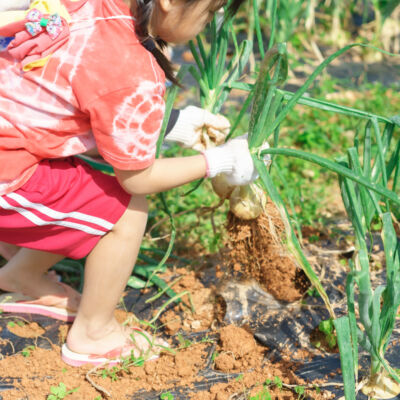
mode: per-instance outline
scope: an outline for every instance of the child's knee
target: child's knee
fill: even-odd
[[[8,261],[9,260],[17,253],[20,248],[17,246],[11,244],[3,243],[5,242],[0,242],[0,256],[1,256]]]
[[[131,200],[125,212],[120,219],[115,225],[112,231],[122,237],[130,238],[139,234],[142,235],[144,234],[144,230],[147,223],[148,209],[148,204],[146,196],[132,196]]]

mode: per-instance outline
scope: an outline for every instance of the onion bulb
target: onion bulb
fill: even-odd
[[[236,187],[231,185],[227,182],[226,176],[223,174],[218,174],[217,176],[213,178],[211,182],[212,184],[213,189],[218,196],[223,200],[229,198],[229,197]]]
[[[378,399],[390,399],[396,397],[400,392],[400,384],[392,379],[389,375],[386,370],[381,371],[383,372],[377,374],[370,378],[369,382],[362,388],[362,392],[367,396],[371,396]]]
[[[262,214],[266,205],[266,197],[264,192],[261,188],[254,184],[249,185],[236,187],[233,191],[230,197],[230,209],[239,219],[246,220],[256,219],[258,217]]]

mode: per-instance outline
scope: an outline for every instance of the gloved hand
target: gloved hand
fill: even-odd
[[[224,143],[226,137],[229,133],[230,127],[229,121],[221,115],[215,115],[206,110],[193,106],[189,106],[182,110],[181,111],[179,117],[172,131],[166,136],[165,141],[176,142],[187,148],[191,148],[198,151],[203,151],[207,149]]]
[[[248,135],[246,134],[231,140],[226,143],[215,148],[210,149],[203,152],[207,162],[208,171],[208,177],[212,178],[221,173],[225,174],[227,183],[234,186],[243,186],[252,182],[258,178],[258,174],[255,168],[248,146]],[[267,154],[264,158],[264,162],[267,166],[271,163],[271,157]],[[265,142],[261,149],[263,150],[269,148],[269,144]]]

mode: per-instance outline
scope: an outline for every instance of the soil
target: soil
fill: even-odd
[[[275,206],[269,201],[266,206],[266,212],[256,219],[248,221],[238,219],[233,213],[229,213],[227,230],[229,238],[228,246],[230,250],[230,266],[234,276],[239,276],[245,279],[250,278],[254,279],[278,300],[289,302],[293,302],[302,298],[304,294],[310,286],[309,282],[304,273],[296,264],[293,258],[283,244],[284,225]]]
[[[107,391],[115,399],[123,399],[141,390],[163,392],[173,389],[177,385],[191,387],[203,378],[199,376],[199,371],[204,367],[207,357],[207,343],[190,343],[187,348],[176,348],[176,354],[162,354],[158,360],[146,363],[141,367],[130,367],[126,370],[117,369],[104,372],[100,369],[91,371],[91,367],[74,368],[66,365],[60,359],[60,346],[54,345],[50,350],[35,348],[28,357],[18,354],[0,361],[0,376],[21,377],[14,390],[2,391],[3,400],[14,400],[24,398],[36,400],[47,398],[51,387],[64,383],[68,390],[79,389],[67,397],[71,399],[98,399],[99,393]],[[215,350],[214,368],[218,371],[229,373],[242,373],[229,383],[218,383],[206,392],[189,393],[189,399],[228,400],[233,394],[247,392],[254,395],[263,390],[262,382],[279,379],[284,384],[301,385],[306,383],[294,375],[295,364],[285,361],[272,364],[264,359],[266,348],[257,344],[252,334],[241,328],[233,326],[227,326],[218,331],[220,338]],[[283,389],[271,385],[268,391],[278,399],[298,399],[292,391]],[[311,390],[315,399],[330,398],[317,394]],[[91,382],[86,378],[89,372]],[[21,376],[21,367],[25,373]]]
[[[15,324],[15,322],[11,322],[7,325],[7,329],[15,335],[20,337],[29,338],[35,338],[40,336],[44,334],[45,332],[46,331],[35,322],[29,323],[25,323],[21,321],[17,321]]]
[[[51,392],[51,387],[63,383],[68,390],[78,389],[66,397],[70,399],[90,400],[108,398],[105,393],[109,393],[112,399],[141,398],[140,392],[154,391],[155,395],[153,399],[178,387],[184,387],[188,389],[185,399],[227,400],[236,396],[266,396],[267,391],[273,399],[299,399],[293,388],[302,385],[307,386],[307,395],[316,400],[333,398],[333,394],[325,390],[317,393],[313,386],[295,375],[296,368],[309,359],[309,354],[297,350],[296,357],[305,360],[293,362],[293,351],[282,350],[279,361],[269,357],[270,349],[261,345],[255,340],[250,328],[224,324],[221,320],[221,311],[216,300],[216,286],[205,287],[200,280],[201,272],[190,271],[186,268],[178,268],[165,273],[163,278],[170,283],[181,277],[179,281],[172,286],[177,293],[190,292],[190,296],[184,296],[181,303],[163,313],[159,321],[164,325],[162,329],[169,337],[169,342],[175,353],[166,352],[156,361],[147,362],[139,367],[116,368],[112,370],[94,369],[90,366],[79,368],[70,367],[62,362],[60,355],[60,347],[64,341],[70,325],[60,324],[55,342],[47,349],[35,347],[27,354],[18,353],[0,360],[0,376],[4,385],[4,377],[19,378],[13,381],[14,389],[0,392],[4,400],[13,400],[22,399],[37,400],[46,399]],[[201,372],[206,368],[232,378],[227,382],[217,382],[208,389],[199,392],[194,386],[208,379]],[[36,327],[35,332],[40,333],[41,328],[37,323],[25,324],[12,332],[16,335],[26,337],[26,332],[32,331],[32,326]],[[117,316],[120,321],[133,325],[134,314],[118,309]],[[191,336],[199,334],[197,340]],[[193,314],[190,305],[196,310]]]
[[[0,352],[12,338],[8,333],[28,339],[29,351],[0,359],[0,396],[5,400],[47,400],[52,388],[64,383],[68,390],[78,389],[65,397],[72,400],[128,399],[155,400],[163,394],[165,398],[204,400],[255,399],[319,400],[338,398],[332,391],[333,382],[341,382],[340,370],[337,363],[324,368],[320,374],[302,375],[304,369],[321,368],[319,363],[333,352],[319,337],[315,338],[310,331],[328,316],[318,311],[324,309],[318,297],[303,296],[302,302],[288,303],[277,301],[269,294],[256,304],[261,313],[254,314],[258,327],[250,321],[241,322],[240,326],[233,325],[226,317],[231,306],[219,301],[223,282],[236,283],[232,278],[231,255],[252,257],[259,263],[254,271],[261,277],[268,273],[274,276],[271,287],[276,297],[290,291],[295,294],[291,298],[297,299],[305,292],[296,288],[297,266],[282,252],[283,247],[268,230],[270,218],[275,218],[271,208],[267,215],[255,222],[259,225],[243,224],[235,231],[237,242],[219,257],[211,257],[196,266],[174,267],[161,276],[176,293],[183,293],[180,304],[172,304],[160,315],[156,334],[167,337],[173,352],[164,352],[158,360],[135,366],[126,365],[109,370],[102,368],[93,369],[89,366],[75,369],[63,363],[60,356],[60,347],[65,341],[70,325],[63,323],[56,324],[55,334],[50,345],[40,323],[28,321],[5,313],[0,316]],[[343,283],[339,260],[343,252],[336,249],[348,247],[340,241],[330,241],[330,231],[322,232],[313,227],[302,230],[307,249],[314,251],[307,257],[316,264],[318,274],[325,283],[330,282],[333,276]],[[131,307],[115,311],[119,321],[133,326],[142,315],[138,304],[134,302]],[[248,280],[252,271],[247,262],[247,269],[241,267],[234,271],[240,278],[240,283]],[[154,295],[153,289],[144,289],[140,295],[138,291],[128,291],[126,298],[133,293],[135,298]],[[267,250],[262,254],[253,235],[245,237],[248,232],[259,234]],[[325,260],[337,257],[337,264],[325,271]],[[156,315],[159,306],[148,309],[145,319]],[[180,397],[168,397],[168,392],[179,393],[178,388],[186,389]],[[243,296],[254,291],[251,285],[244,285]],[[7,326],[9,321],[25,321],[22,325],[14,324],[11,331]],[[237,285],[231,297],[237,300],[241,289]],[[15,388],[2,391],[7,380],[10,376],[10,384]],[[317,349],[309,345],[315,339],[323,344]],[[295,390],[304,387],[305,397],[300,396]],[[270,317],[280,328],[266,324]],[[338,293],[342,293],[344,288],[334,283]],[[333,291],[329,297],[341,301]],[[283,227],[277,223],[278,236]],[[325,249],[327,242],[334,248]],[[249,254],[249,249],[254,249],[254,255]],[[284,280],[285,273],[292,279]],[[278,263],[287,257],[289,261]],[[316,310],[313,315],[306,311]],[[159,302],[165,304],[166,297]]]

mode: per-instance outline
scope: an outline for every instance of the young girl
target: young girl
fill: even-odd
[[[165,76],[175,83],[172,67],[159,48],[166,42],[183,43],[199,34],[224,2],[212,0],[76,0],[35,0],[24,14],[0,27],[0,36],[14,38],[0,56],[0,240],[3,244],[2,251],[8,262],[0,271],[0,289],[10,293],[0,306],[5,311],[40,313],[61,319],[74,321],[62,350],[62,357],[69,365],[98,364],[108,360],[116,361],[132,352],[137,356],[156,357],[164,341],[153,339],[138,329],[126,328],[117,323],[114,312],[134,266],[147,221],[146,195],[167,190],[206,176],[211,178],[222,172],[232,184],[245,185],[256,177],[246,138],[235,139],[196,156],[155,160],[155,150],[164,112]],[[212,115],[196,107],[188,107],[175,117],[167,139],[189,147],[196,143],[200,130],[204,127],[226,134],[229,124],[225,118]],[[87,256],[82,296],[47,272],[52,265],[67,257],[79,259]],[[115,177],[101,174],[73,155],[96,151],[114,168]],[[244,0],[233,0],[230,12],[234,13]]]

